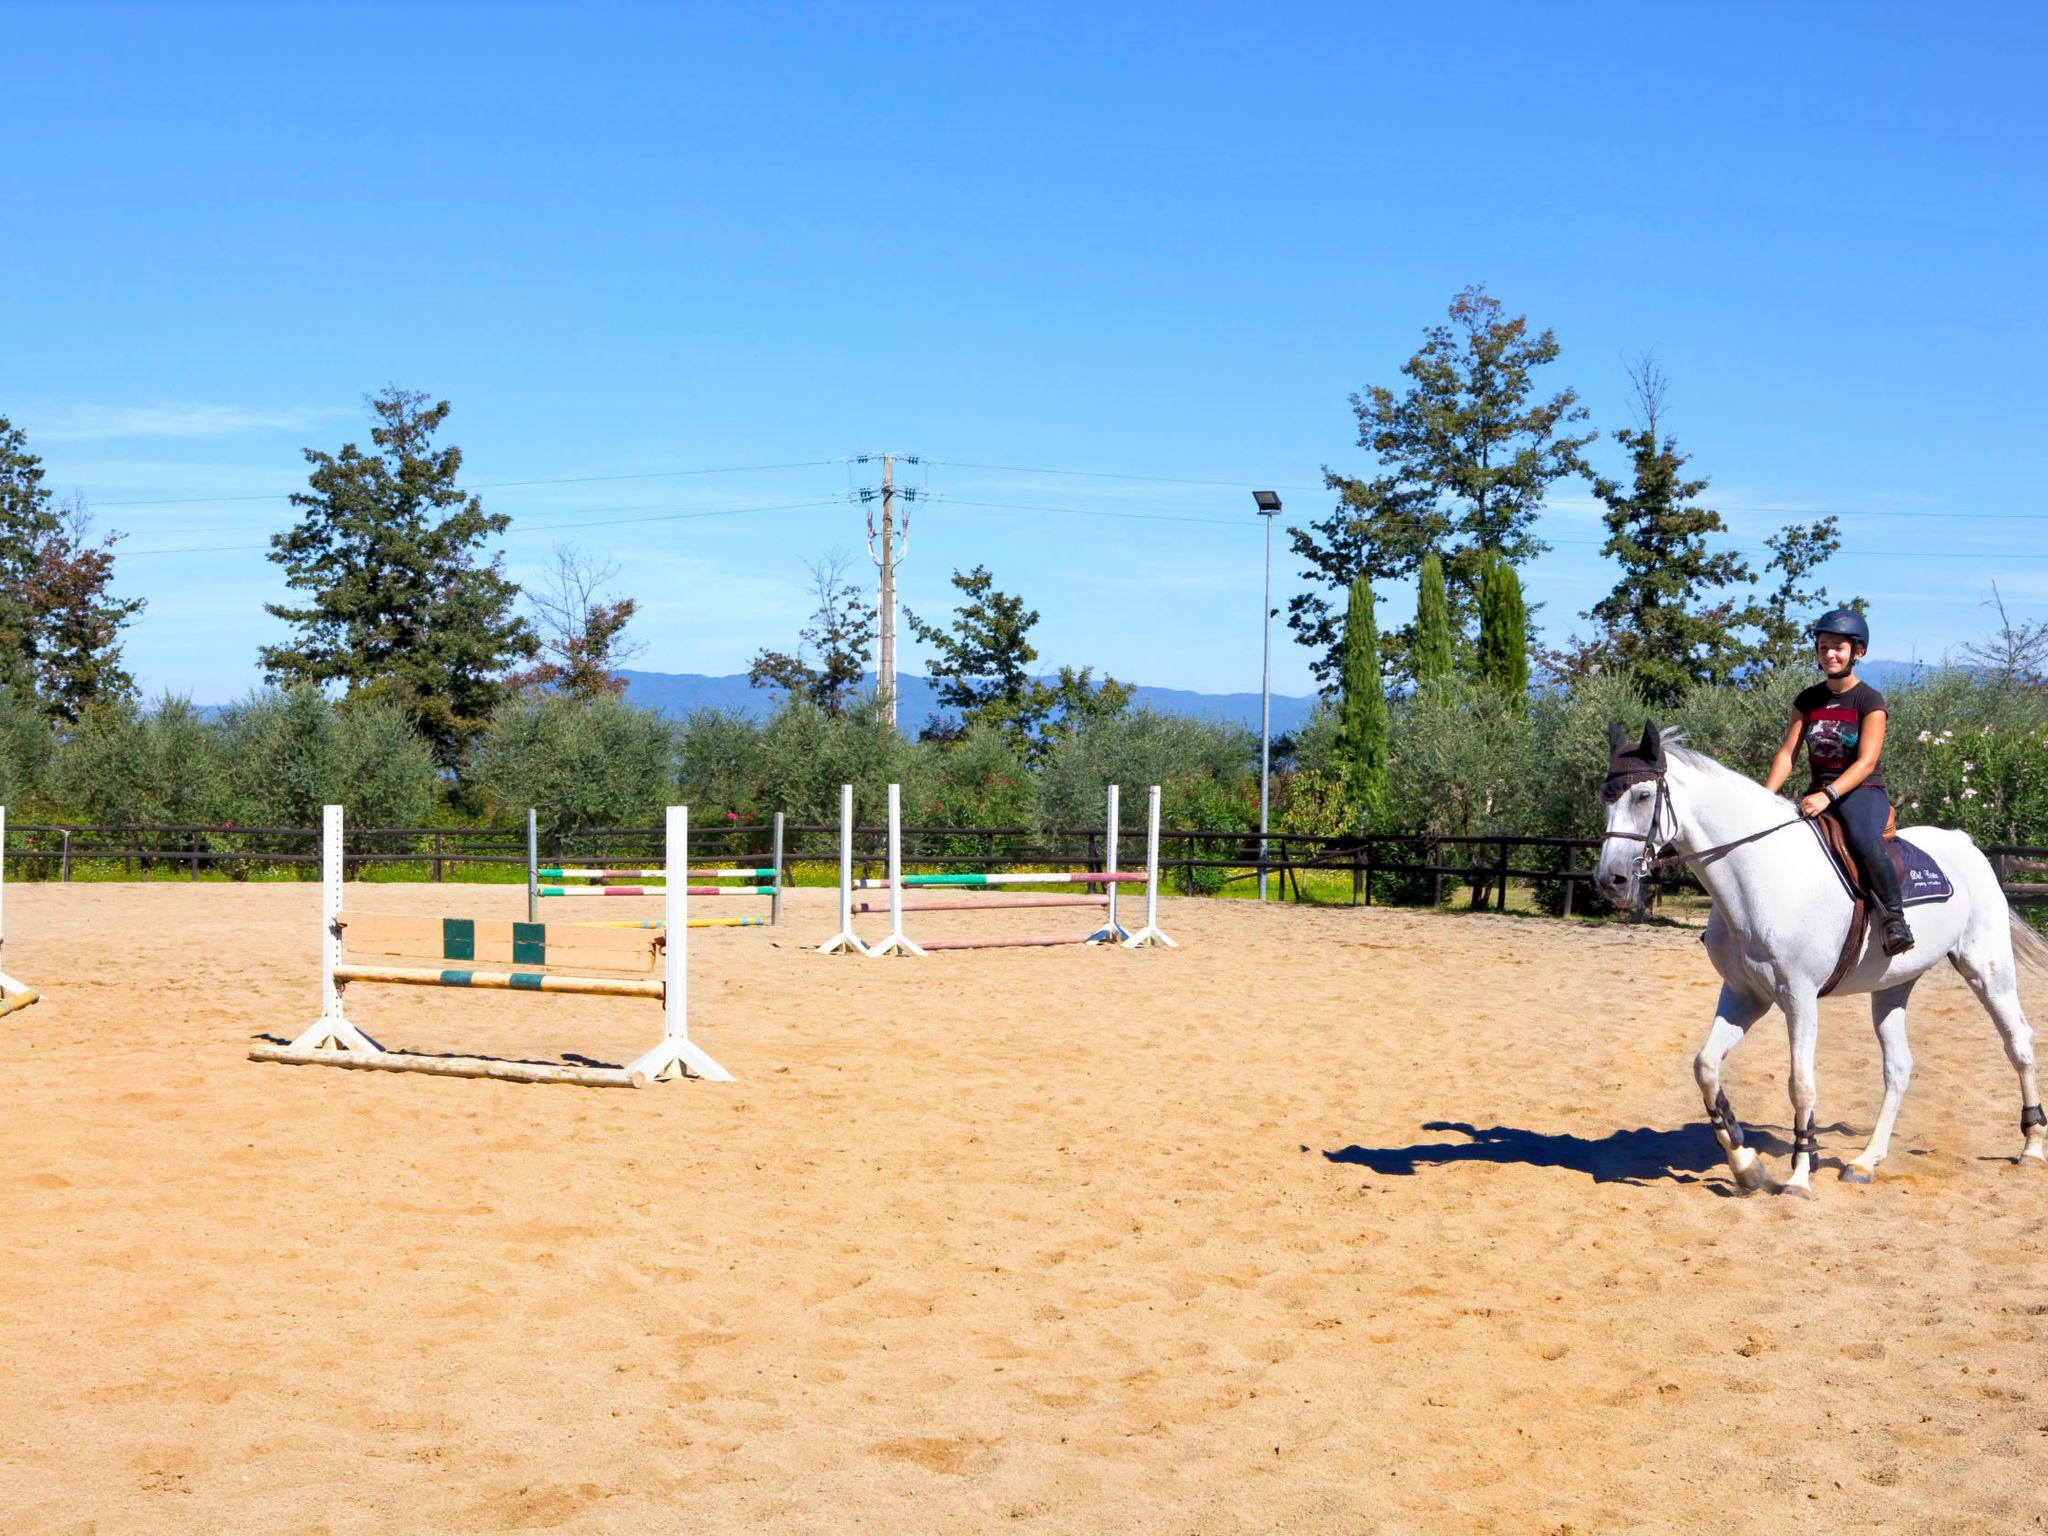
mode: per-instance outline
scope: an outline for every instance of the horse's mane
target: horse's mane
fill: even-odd
[[[1664,734],[1664,745],[1667,756],[1699,771],[1722,787],[1737,787],[1749,797],[1758,810],[1777,809],[1783,811],[1785,802],[1753,779],[1726,766],[1702,751],[1682,744],[1682,732],[1674,729]]]

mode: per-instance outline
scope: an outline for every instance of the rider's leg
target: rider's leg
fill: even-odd
[[[1909,1084],[1913,1063],[1906,1030],[1906,1006],[1914,983],[1909,982],[1873,993],[1871,1001],[1873,1022],[1881,1046],[1884,1090],[1880,1111],[1868,1146],[1842,1170],[1842,1178],[1851,1182],[1870,1183],[1876,1165],[1884,1159],[1901,1102]]]
[[[1755,1150],[1746,1146],[1742,1127],[1729,1104],[1721,1084],[1721,1065],[1725,1055],[1744,1039],[1748,1029],[1766,1010],[1767,1004],[1723,985],[1714,1023],[1695,1060],[1695,1075],[1709,1119],[1739,1187],[1755,1190],[1765,1182],[1765,1174]]]
[[[1832,809],[1844,829],[1847,841],[1862,867],[1883,914],[1886,954],[1896,954],[1912,946],[1912,934],[1906,922],[1897,873],[1885,848],[1883,834],[1890,812],[1889,801],[1882,790],[1861,784],[1840,799]]]
[[[1791,1100],[1794,1152],[1791,1172],[1781,1192],[1810,1195],[1810,1175],[1818,1161],[1816,1122],[1817,1096],[1815,1069],[1818,1026],[1817,997],[1809,996],[1788,998],[1785,1003],[1790,1053],[1789,1095]]]

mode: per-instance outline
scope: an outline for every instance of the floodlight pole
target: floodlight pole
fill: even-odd
[[[1265,586],[1262,621],[1261,749],[1258,887],[1258,901],[1267,900],[1270,767],[1270,647],[1271,589],[1271,537],[1274,519],[1281,509],[1280,499],[1272,491],[1254,491],[1254,498],[1259,514],[1265,521]]]

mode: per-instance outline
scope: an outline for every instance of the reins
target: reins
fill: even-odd
[[[1796,818],[1703,850],[1654,856],[1649,852],[1652,843],[1668,843],[1672,838],[1658,838],[1658,827],[1671,803],[1665,771],[1660,770],[1652,774],[1639,774],[1634,782],[1653,777],[1657,792],[1647,833],[1607,832],[1605,838],[1642,842],[1645,848],[1635,864],[1638,877],[1665,871],[1683,864],[1706,861],[1790,827],[1804,824],[1804,818]]]

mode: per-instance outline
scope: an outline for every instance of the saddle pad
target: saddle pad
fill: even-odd
[[[1952,883],[1934,859],[1921,848],[1901,836],[1885,840],[1883,845],[1898,875],[1903,907],[1944,902],[1954,894]],[[1824,833],[1820,818],[1813,818],[1808,824],[1829,856],[1830,864],[1847,894],[1854,900],[1858,894],[1850,873]]]

